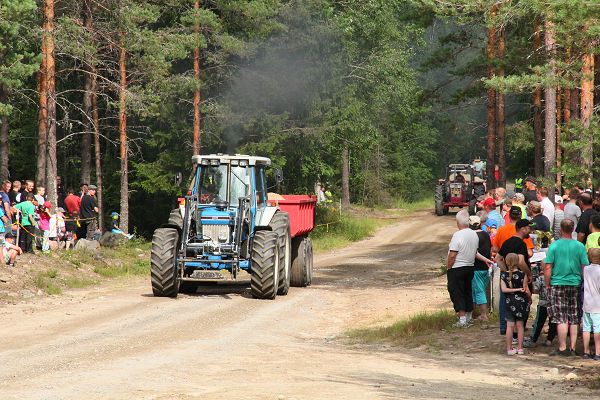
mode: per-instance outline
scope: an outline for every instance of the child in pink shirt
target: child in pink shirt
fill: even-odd
[[[39,216],[39,229],[43,237],[42,246],[42,252],[47,253],[49,252],[50,221],[51,216],[49,212],[53,205],[47,200],[42,206],[38,208],[37,212]]]

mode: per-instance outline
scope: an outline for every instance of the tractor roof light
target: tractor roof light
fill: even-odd
[[[240,159],[239,164],[241,167],[245,167],[248,166],[248,160],[241,160]]]
[[[213,166],[219,166],[220,164],[219,160],[217,159],[214,159],[210,160],[210,165]]]
[[[209,160],[205,159],[202,159],[201,161],[201,165],[207,165],[209,164]]]
[[[238,160],[231,160],[230,164],[232,165],[230,166],[238,166],[239,163]]]

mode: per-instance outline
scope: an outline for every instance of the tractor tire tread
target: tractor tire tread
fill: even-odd
[[[251,262],[251,292],[253,297],[259,299],[274,299],[277,293],[279,278],[278,280],[279,271],[277,258],[279,257],[278,246],[278,237],[276,233],[271,231],[259,231],[254,234]]]
[[[176,274],[175,258],[179,236],[178,231],[172,228],[160,228],[155,230],[153,237],[151,251],[151,283],[154,296],[162,297],[176,297],[178,292],[178,280]]]

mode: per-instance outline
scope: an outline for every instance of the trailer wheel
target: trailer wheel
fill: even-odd
[[[178,231],[172,228],[160,228],[155,230],[153,237],[151,251],[151,283],[154,296],[165,297],[176,297],[179,290],[179,280],[177,275],[176,260],[176,255],[179,236]]]
[[[280,259],[279,264],[279,272],[278,295],[287,295],[290,285],[291,253],[291,241],[289,215],[285,212],[277,211],[274,215],[269,225],[273,232],[277,233]]]
[[[279,268],[280,257],[279,252],[278,237],[276,233],[271,231],[257,231],[254,235],[252,248],[251,267],[251,292],[253,297],[259,299],[274,299],[277,295],[279,279]]]
[[[292,254],[291,283],[292,287],[304,287],[309,286],[312,282],[312,242],[310,238],[302,237],[293,239]]]
[[[181,215],[179,208],[178,208],[171,211],[168,221],[168,224],[171,225],[177,226],[180,228],[184,227],[183,226],[183,219]]]

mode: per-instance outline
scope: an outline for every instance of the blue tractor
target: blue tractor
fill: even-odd
[[[179,292],[195,292],[199,282],[214,282],[238,279],[240,271],[247,271],[250,275],[252,297],[260,299],[273,299],[278,295],[287,295],[290,286],[305,286],[311,283],[294,277],[312,276],[312,249],[310,253],[310,261],[291,259],[301,257],[306,258],[306,238],[302,244],[303,254],[298,255],[297,249],[293,249],[289,216],[276,205],[268,201],[265,171],[272,164],[269,158],[241,155],[214,154],[193,156],[194,171],[188,190],[179,207],[171,212],[168,223],[155,230],[152,242],[151,259],[151,277],[152,289],[155,296],[176,297]],[[292,270],[299,264],[301,271]]]

